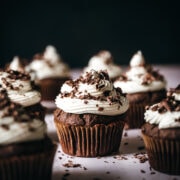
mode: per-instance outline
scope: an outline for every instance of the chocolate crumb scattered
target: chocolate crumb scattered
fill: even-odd
[[[140,146],[139,145],[138,150],[144,150],[146,148],[144,146]]]
[[[70,168],[74,168],[81,167],[81,164],[73,164],[73,162],[69,160],[68,163],[63,164],[64,167]]]
[[[154,172],[149,173],[152,174],[152,175],[157,173]]]
[[[115,156],[112,158],[119,160],[128,160],[128,158],[123,155],[117,155],[119,156]]]
[[[109,170],[108,172],[107,170],[106,174],[110,174]]]
[[[140,164],[141,163],[145,163],[148,159],[147,154],[145,152],[142,152],[134,154],[134,157],[138,159],[139,159]]]
[[[128,142],[124,142],[124,145],[128,145]]]
[[[83,167],[83,170],[89,170],[85,167]]]
[[[62,176],[65,177],[66,177],[70,175],[70,173],[66,173]]]
[[[61,157],[57,157],[61,160],[63,158]]]
[[[106,163],[110,163],[108,161],[104,161]]]
[[[141,173],[146,173],[146,171],[141,169],[141,171],[140,169]]]
[[[128,135],[126,131],[124,134],[124,137],[128,137]]]

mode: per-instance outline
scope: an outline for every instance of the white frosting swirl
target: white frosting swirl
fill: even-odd
[[[11,100],[11,101],[26,107],[26,106],[30,106],[40,102],[41,98],[41,96],[40,92],[37,91],[32,89],[31,83],[30,80],[15,79],[11,78],[10,74],[7,72],[0,72],[0,82],[1,86],[7,90],[8,95]]]
[[[130,62],[130,68],[125,74],[125,80],[119,79],[114,82],[114,86],[117,87],[121,87],[123,92],[126,93],[130,93],[128,94],[135,93],[144,92],[162,90],[160,89],[165,89],[166,85],[166,81],[162,78],[156,78],[153,73],[152,69],[149,68],[149,66],[146,66],[144,58],[141,51],[138,51],[132,58]],[[161,76],[160,73],[159,76]]]
[[[149,107],[145,112],[145,120],[151,124],[157,124],[159,128],[160,129],[171,128],[175,128],[180,127],[180,98],[179,100],[180,95],[179,90],[180,86],[173,90],[176,92],[171,92],[170,90],[167,94],[167,98],[158,103],[155,104]]]
[[[154,111],[150,109],[148,110],[146,110],[145,115],[145,121],[150,123],[151,124],[157,124],[159,129],[171,128],[180,127],[180,122],[175,120],[180,119],[180,111],[171,111],[173,112],[169,111],[165,112],[166,113],[161,113],[161,115],[158,111]]]
[[[47,46],[43,55],[40,59],[33,59],[33,61],[26,67],[26,71],[30,72],[34,72],[32,73],[33,78],[35,75],[35,80],[40,80],[46,78],[68,77],[70,76],[70,71],[68,65],[63,62],[62,61],[60,56],[57,52],[55,48],[55,47],[48,45],[50,46]]]
[[[175,91],[172,95],[175,99],[176,101],[180,101],[180,93],[175,93]]]
[[[15,56],[9,65],[9,69],[16,71],[24,71],[24,69],[22,65],[18,56]]]
[[[3,145],[14,143],[26,142],[30,141],[43,139],[45,137],[46,129],[46,123],[38,119],[34,119],[28,122],[21,122],[15,121],[13,116],[9,116],[3,117],[2,115],[5,110],[4,108],[4,110],[0,110],[0,144]],[[30,118],[25,114],[21,114],[21,117],[26,118]],[[8,127],[9,128],[4,128],[4,126]],[[32,129],[34,130],[29,130]]]
[[[110,78],[112,79],[117,77],[122,73],[122,69],[117,65],[113,62],[111,53],[108,51],[107,51],[103,50],[105,51],[100,51],[97,55],[93,56],[89,61],[88,65],[85,69],[84,67],[84,72],[89,71],[92,69],[96,70],[97,71],[103,70],[107,70],[108,73]]]
[[[130,66],[132,67],[141,66],[145,65],[145,60],[143,55],[141,51],[139,51],[135,54],[134,54],[130,62]]]
[[[122,114],[126,112],[129,106],[129,104],[127,98],[121,94],[120,93],[119,91],[114,88],[112,82],[105,78],[100,77],[99,73],[93,70],[87,73],[83,74],[82,79],[77,79],[79,80],[74,81],[76,85],[67,82],[61,87],[61,91],[60,95],[58,95],[55,101],[57,107],[61,109],[66,112],[78,114],[89,113],[103,115],[107,115],[111,116],[118,115]],[[87,81],[85,79],[89,77],[87,76],[91,76],[91,78]],[[66,96],[66,94],[73,94],[73,96]],[[107,91],[108,95],[104,96]]]

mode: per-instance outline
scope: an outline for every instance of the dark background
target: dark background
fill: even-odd
[[[34,54],[43,51],[46,45],[51,44],[55,46],[65,61],[73,68],[86,66],[90,57],[101,49],[106,49],[110,51],[114,57],[114,61],[118,64],[127,65],[131,57],[137,50],[141,50],[149,63],[156,64],[179,63],[178,46],[178,41],[177,34],[179,34],[177,29],[179,22],[177,11],[179,6],[172,1],[160,1],[156,0],[146,1],[140,1],[136,0],[128,1],[110,1],[106,0],[102,1],[95,0],[65,1],[35,1],[10,1],[6,0],[0,4],[0,62],[1,68],[7,61],[11,61],[14,55],[18,55],[23,58],[31,59]]]

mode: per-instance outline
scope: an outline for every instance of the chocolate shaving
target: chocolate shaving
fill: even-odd
[[[2,124],[1,127],[6,130],[9,130],[9,126],[6,124]]]
[[[112,96],[111,93],[111,91],[104,91],[102,96],[94,96],[87,92],[87,90],[86,90],[83,92],[77,93],[78,91],[79,85],[80,83],[85,84],[96,85],[97,90],[98,89],[102,89],[105,85],[100,83],[100,81],[105,80],[110,81],[109,77],[107,72],[103,71],[101,71],[95,74],[91,72],[86,72],[84,76],[80,76],[79,79],[66,81],[66,84],[72,87],[72,91],[70,92],[62,92],[60,95],[61,98],[66,97],[75,98],[73,97],[85,100],[84,102],[89,99],[101,101],[108,101],[110,106],[111,104],[112,106],[113,102],[118,102],[121,106],[122,104],[120,96],[125,96],[125,95],[120,88],[115,88],[113,87],[112,91],[116,91],[116,95]]]
[[[103,107],[99,107],[98,110],[99,111],[103,111],[105,109]]]
[[[140,160],[138,161],[141,163],[146,163],[144,162],[148,161],[148,158],[146,153],[145,152],[142,152],[134,154],[134,157]]]
[[[172,112],[173,111],[180,111],[180,101],[175,100],[175,98],[171,93],[169,94],[168,94],[167,98],[163,100],[159,103],[150,107],[151,110],[153,111],[157,111],[162,114],[163,113],[167,112],[168,111]],[[148,108],[149,110],[149,107]]]
[[[81,164],[73,164],[73,162],[69,160],[68,163],[63,164],[64,167],[70,168],[74,168],[81,167]]]

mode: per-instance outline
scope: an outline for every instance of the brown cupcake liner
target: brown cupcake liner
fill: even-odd
[[[35,154],[18,156],[14,156],[6,158],[0,159],[0,180],[39,180],[37,179],[50,180],[51,178],[52,170],[52,166],[54,158],[55,153],[57,148],[57,146],[55,143],[51,150],[48,151]]]
[[[141,128],[141,127],[144,123],[145,122],[144,119],[145,106],[147,105],[144,104],[130,104],[126,118],[126,119],[125,129],[130,129]]]
[[[150,166],[156,170],[167,174],[174,175],[180,175],[180,141],[178,140],[161,139],[150,137],[142,133],[143,138],[147,152],[149,159]]]
[[[124,126],[124,122],[122,121],[115,122],[107,125],[102,124],[98,124],[91,127],[89,126],[83,126],[67,125],[62,123],[57,120],[55,120],[55,124],[56,126],[57,132],[62,149],[65,153],[70,155],[84,157],[94,157],[107,155],[112,153],[118,151],[120,144],[122,136],[122,134]]]

